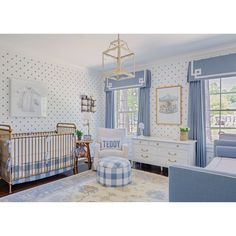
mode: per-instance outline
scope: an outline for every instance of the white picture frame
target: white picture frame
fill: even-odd
[[[47,115],[47,87],[42,83],[37,81],[31,80],[10,79],[10,116],[13,117],[46,117]]]
[[[162,125],[181,125],[182,123],[182,87],[181,85],[178,85],[174,86],[170,86],[160,87],[156,89],[156,123]]]

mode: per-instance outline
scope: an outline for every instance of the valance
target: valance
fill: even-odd
[[[126,79],[122,80],[106,79],[105,82],[105,91],[109,91],[122,89],[135,88],[141,88],[145,87],[150,86],[151,82],[150,79],[151,81],[150,71],[146,70],[141,70],[143,71],[139,71],[135,72],[135,78]]]
[[[204,79],[210,79],[228,77],[232,76],[236,76],[236,54],[228,54],[230,55],[226,55],[214,57],[206,59],[191,61],[189,67],[188,82]]]

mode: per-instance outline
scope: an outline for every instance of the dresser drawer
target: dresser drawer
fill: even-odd
[[[134,152],[133,159],[135,161],[143,163],[152,163],[153,161],[153,155],[151,154],[146,153]]]
[[[156,154],[158,152],[158,148],[148,145],[139,145],[135,144],[134,146],[133,144],[133,149],[136,153],[137,152],[141,153],[146,154],[146,153],[151,154],[151,153]]]
[[[188,152],[184,150],[173,149],[169,148],[159,148],[158,151],[157,155],[160,156],[166,157],[168,158],[187,159]]]
[[[153,141],[149,143],[151,147],[152,146],[164,148],[169,148],[180,149],[185,150],[189,147],[183,144],[174,143],[170,143],[155,141]]]
[[[133,144],[136,145],[149,145],[149,141],[143,140],[133,140]]]
[[[159,157],[158,160],[158,164],[159,164],[164,167],[169,167],[170,165],[179,164],[187,165],[188,164],[188,160],[187,158],[183,158],[167,157]]]

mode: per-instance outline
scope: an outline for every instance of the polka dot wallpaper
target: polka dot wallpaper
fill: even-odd
[[[187,119],[188,113],[187,115],[188,99],[188,86],[186,77],[187,73],[188,61],[179,61],[174,63],[168,62],[164,64],[150,65],[149,69],[151,70],[152,76],[151,100],[151,136],[158,136],[164,138],[170,138],[179,139],[179,126],[175,125],[156,125],[156,88],[166,86],[171,86],[182,85],[182,126],[187,126]]]
[[[232,53],[236,53],[236,48],[226,50],[216,51],[205,53],[198,56],[187,56],[174,59],[165,60],[149,64],[145,66],[139,67],[139,69],[147,69],[151,70],[152,77],[151,98],[151,111],[150,115],[151,127],[151,136],[157,136],[163,138],[175,139],[179,139],[179,126],[175,125],[156,125],[156,88],[164,86],[169,86],[182,85],[182,126],[188,126],[188,92],[189,86],[187,82],[187,75],[188,65],[189,61],[212,57],[216,56],[229,54]]]
[[[46,62],[15,53],[10,52],[0,51],[0,90],[1,94],[0,107],[0,123],[9,124],[12,126],[14,132],[22,132],[39,131],[54,130],[58,122],[71,122],[76,123],[77,127],[84,130],[86,132],[87,128],[83,124],[83,114],[80,110],[80,95],[83,94],[94,96],[96,100],[97,111],[91,115],[91,132],[93,136],[95,133],[95,127],[104,126],[104,92],[103,94],[104,87],[101,79],[96,73],[83,69],[79,69],[71,66],[59,65]],[[26,80],[34,80],[42,82],[48,89],[48,104],[47,117],[43,118],[39,117],[10,117],[10,94],[9,94],[10,78]]]

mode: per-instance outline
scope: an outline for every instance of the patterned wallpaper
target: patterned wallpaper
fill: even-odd
[[[156,87],[182,85],[182,127],[187,125],[188,94],[188,85],[186,79],[186,75],[188,65],[188,61],[180,61],[173,63],[169,62],[163,63],[165,64],[152,65],[148,68],[151,70],[152,76],[151,100],[151,136],[159,136],[163,138],[170,138],[179,139],[179,126],[175,125],[171,126],[172,125],[156,125]]]
[[[41,131],[48,130],[54,130],[57,123],[60,122],[74,122],[79,129],[87,130],[87,128],[82,125],[83,121],[83,115],[80,110],[80,95],[83,94],[94,96],[97,101],[97,111],[92,113],[91,132],[93,136],[95,133],[95,127],[104,126],[104,93],[100,91],[104,90],[102,79],[96,74],[85,69],[80,69],[66,65],[59,65],[40,60],[33,58],[27,57],[21,54],[9,52],[2,50],[0,52],[0,89],[1,93],[0,108],[0,123],[10,124],[15,132]],[[48,109],[46,118],[20,117],[10,117],[9,113],[10,109],[9,92],[9,86],[10,78],[26,80],[34,80],[42,82],[48,89]]]
[[[151,112],[150,116],[151,124],[151,135],[160,137],[164,138],[175,139],[179,139],[179,126],[173,125],[156,125],[156,88],[158,87],[167,86],[182,85],[182,126],[187,126],[188,122],[188,92],[189,86],[187,82],[187,73],[188,65],[189,61],[212,57],[216,56],[229,54],[232,53],[236,53],[236,48],[224,49],[226,50],[215,51],[204,53],[197,55],[193,55],[185,56],[177,58],[173,58],[167,59],[146,65],[138,68],[139,69],[147,69],[151,70],[152,76],[151,99]]]

